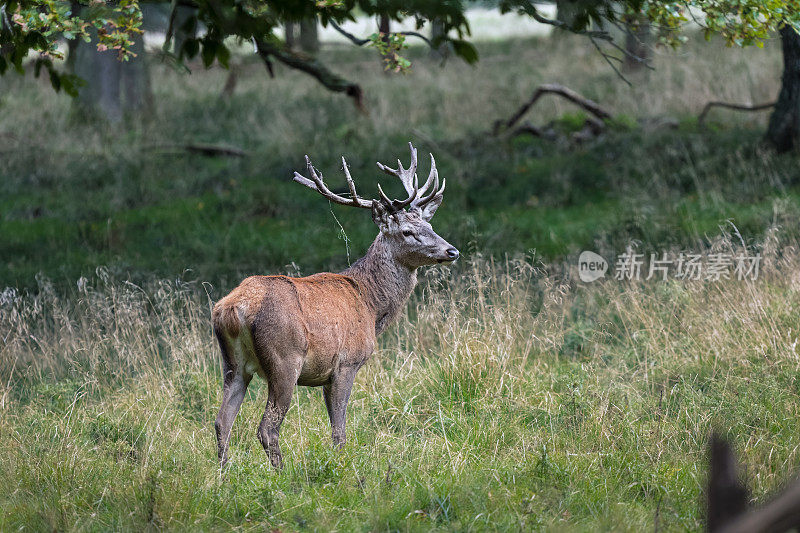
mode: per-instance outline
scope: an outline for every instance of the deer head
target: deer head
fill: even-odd
[[[405,200],[390,199],[378,184],[379,199],[367,200],[358,196],[355,185],[344,157],[342,158],[343,168],[350,192],[349,198],[333,193],[324,182],[321,174],[313,166],[310,160],[306,155],[307,170],[311,180],[295,171],[294,180],[318,192],[332,202],[371,210],[373,220],[380,230],[380,234],[389,246],[395,260],[413,269],[430,264],[451,262],[459,257],[458,250],[433,231],[430,221],[443,200],[445,179],[439,188],[438,172],[432,154],[430,174],[421,188],[416,174],[417,166],[417,151],[410,142],[411,160],[409,168],[404,168],[399,159],[397,170],[377,162],[378,168],[384,172],[400,179],[408,196]]]

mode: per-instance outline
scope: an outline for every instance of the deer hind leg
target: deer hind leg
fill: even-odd
[[[223,378],[223,400],[215,421],[215,428],[217,439],[218,455],[221,466],[225,466],[228,460],[228,450],[232,427],[243,401],[248,386],[252,378],[252,374],[246,371],[242,362],[242,344],[236,339],[232,340],[219,330],[215,330],[221,351]]]
[[[244,399],[247,388],[253,375],[240,373],[227,364],[223,364],[225,374],[223,385],[223,399],[215,422],[215,426],[220,464],[224,467],[228,460],[228,450],[232,427]]]
[[[351,368],[343,368],[335,375],[330,383],[323,386],[323,394],[332,428],[332,438],[334,446],[341,448],[346,443],[346,414],[347,406],[355,377],[358,367]]]
[[[258,437],[268,456],[273,467],[279,470],[283,468],[283,461],[279,443],[279,434],[281,425],[290,406],[293,392],[297,380],[298,370],[287,368],[285,372],[272,372],[268,374],[268,398],[264,415],[258,429]]]

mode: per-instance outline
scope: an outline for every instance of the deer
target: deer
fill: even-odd
[[[401,313],[417,282],[417,271],[421,266],[455,262],[460,252],[432,229],[430,221],[442,202],[447,179],[440,182],[432,153],[429,177],[420,188],[417,176],[417,150],[409,143],[411,158],[409,168],[404,168],[400,160],[396,169],[377,162],[379,170],[400,179],[408,197],[402,200],[390,199],[378,183],[378,199],[368,200],[359,196],[344,156],[342,166],[350,194],[346,197],[331,191],[306,154],[307,178],[296,171],[292,180],[315,191],[331,202],[369,210],[379,231],[365,255],[339,273],[322,272],[305,277],[278,275],[250,276],[214,305],[211,323],[220,348],[223,379],[223,398],[215,423],[220,468],[227,464],[232,427],[252,377],[257,374],[268,383],[267,405],[256,433],[273,467],[279,471],[284,466],[279,440],[279,433],[296,386],[321,387],[331,426],[333,446],[340,448],[345,445],[347,406],[356,375],[373,353],[377,338]]]

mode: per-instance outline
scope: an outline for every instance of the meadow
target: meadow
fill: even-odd
[[[701,530],[708,435],[716,427],[734,443],[757,504],[798,471],[800,285],[798,155],[775,155],[759,143],[767,116],[715,111],[707,128],[698,127],[696,115],[709,99],[759,103],[775,98],[780,72],[778,47],[742,51],[693,39],[679,51],[656,50],[655,71],[631,74],[632,88],[620,81],[586,41],[568,36],[482,44],[476,68],[453,62],[442,68],[421,50],[410,50],[415,69],[404,77],[385,76],[369,51],[337,48],[323,52],[338,70],[365,85],[368,113],[360,115],[344,97],[327,94],[311,80],[280,68],[271,81],[258,64],[246,64],[233,97],[219,98],[226,72],[194,70],[190,76],[154,63],[155,116],[112,127],[76,123],[66,97],[52,95],[42,80],[3,77],[0,101],[0,314],[0,451],[0,530],[510,530]],[[375,181],[374,162],[405,158],[408,140],[434,155],[449,186],[433,227],[463,252],[455,266],[427,268],[402,320],[383,336],[374,356],[357,377],[348,411],[348,444],[335,451],[319,389],[298,388],[281,432],[286,470],[273,472],[255,435],[268,391],[258,378],[251,385],[233,432],[230,466],[222,473],[217,466],[213,420],[222,395],[218,357],[209,322],[210,307],[246,274],[341,269],[365,250],[376,230],[363,212],[332,206],[288,179],[307,152],[331,183],[341,179],[337,159],[345,154],[362,193]],[[632,244],[642,253],[688,250],[703,254],[759,252],[763,258],[758,280],[580,281],[576,253],[588,248],[610,258]],[[509,116],[540,83],[560,82],[601,103],[616,116],[609,132],[580,146],[531,138],[497,139],[487,134],[494,120]],[[579,128],[583,116],[561,101],[545,100],[529,118],[539,125],[551,120],[566,134]],[[186,142],[222,143],[247,150],[247,158],[207,158],[175,148]],[[676,128],[657,127],[663,117],[675,118]]]

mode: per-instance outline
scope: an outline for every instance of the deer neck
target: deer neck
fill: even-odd
[[[416,270],[402,264],[395,258],[390,245],[383,236],[379,234],[365,255],[341,273],[355,279],[358,283],[367,304],[375,314],[376,330],[376,335],[380,334],[390,324],[395,320],[402,310],[417,282]]]

